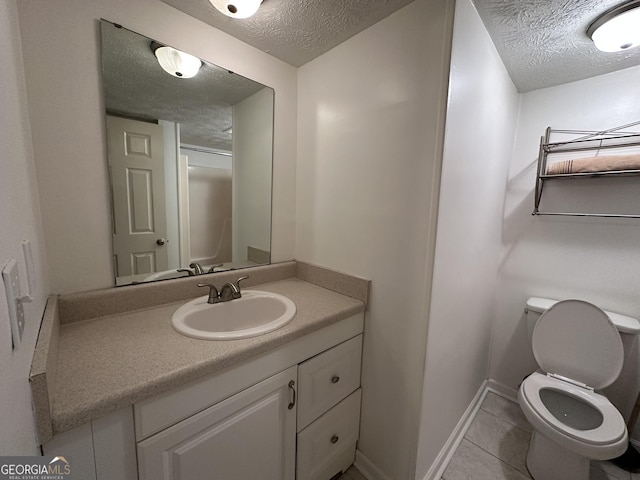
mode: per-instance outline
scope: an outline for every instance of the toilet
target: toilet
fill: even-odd
[[[628,435],[624,419],[615,406],[598,391],[614,382],[622,370],[624,355],[623,346],[619,331],[605,312],[593,304],[579,300],[556,301],[531,297],[527,303],[527,318],[533,354],[541,370],[533,373],[524,380],[518,391],[518,400],[524,414],[534,428],[526,460],[527,467],[534,480],[589,480],[590,461],[615,458],[625,452],[628,444]]]

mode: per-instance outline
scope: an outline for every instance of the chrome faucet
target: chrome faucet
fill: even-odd
[[[190,277],[192,277],[196,275],[203,275],[204,271],[200,264],[196,262],[193,262],[188,265],[194,270],[190,270],[187,268],[180,268],[175,271],[180,272],[186,272],[188,273]],[[211,270],[209,270],[209,273],[211,273]]]
[[[244,276],[238,279],[235,283],[231,282],[224,284],[220,291],[219,295],[220,301],[229,301],[235,299],[241,298],[241,293],[240,282],[250,277]]]
[[[194,269],[195,275],[201,275],[205,273],[203,269],[200,264],[196,262],[193,262],[188,266]]]
[[[199,287],[209,287],[209,293],[207,303],[209,304],[213,304],[221,302],[220,296],[216,287],[212,284],[210,284],[200,283],[196,285]]]
[[[202,275],[206,272],[198,262],[193,262],[189,265],[193,270],[186,268],[180,268],[176,270],[179,272],[187,272],[189,276]],[[218,265],[215,265],[209,269],[207,273],[213,273],[215,268],[221,266],[222,264]]]
[[[209,287],[210,289],[207,303],[212,304],[230,301],[236,299],[241,298],[241,293],[240,282],[248,278],[248,276],[244,276],[237,279],[235,283],[231,282],[225,283],[219,292],[213,284],[206,284],[204,283],[198,284],[198,287]]]

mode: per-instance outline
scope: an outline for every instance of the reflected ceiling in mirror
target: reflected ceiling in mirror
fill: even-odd
[[[273,89],[204,61],[193,78],[182,78],[163,70],[154,52],[163,44],[104,20],[101,22],[103,82],[106,115],[109,171],[112,197],[114,266],[117,285],[164,279],[270,263],[273,121]]]

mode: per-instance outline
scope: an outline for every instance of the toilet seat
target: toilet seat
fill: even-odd
[[[584,457],[601,460],[613,458],[624,453],[628,442],[628,435],[623,417],[614,405],[604,396],[594,392],[613,383],[620,373],[624,355],[622,342],[618,332],[607,315],[595,305],[579,300],[565,300],[555,304],[542,315],[534,327],[532,339],[532,349],[537,362],[546,374],[537,372],[532,374],[523,381],[518,393],[519,402],[525,415],[535,430],[566,449]],[[577,429],[557,418],[544,403],[540,393],[545,390],[551,390],[569,398],[562,399],[569,401],[574,398],[577,408],[582,403],[598,411],[602,417],[601,423],[593,428]],[[580,416],[576,407],[576,418],[589,418]]]
[[[595,459],[608,459],[620,455],[625,451],[628,439],[626,427],[623,417],[613,404],[604,396],[594,392],[548,376],[541,373],[535,372],[525,379],[519,390],[520,403],[527,418],[535,429],[560,445],[578,454]],[[548,409],[539,396],[542,389],[551,389],[579,399],[599,411],[602,416],[602,422],[598,427],[588,430],[578,430],[567,425],[553,415]]]
[[[605,312],[593,304],[580,300],[563,300],[555,304],[541,315],[533,330],[532,339],[532,349],[537,362],[544,372],[562,376],[595,389],[602,389],[613,383],[620,374],[624,358],[624,352],[620,334]]]

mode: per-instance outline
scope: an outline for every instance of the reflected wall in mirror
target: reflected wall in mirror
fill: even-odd
[[[108,157],[112,209],[114,270],[116,286],[270,263],[274,89],[203,61],[195,60],[197,73],[191,79],[181,73],[175,51],[166,71],[161,66],[155,52],[162,44],[103,19],[101,23],[103,85],[106,114]]]

